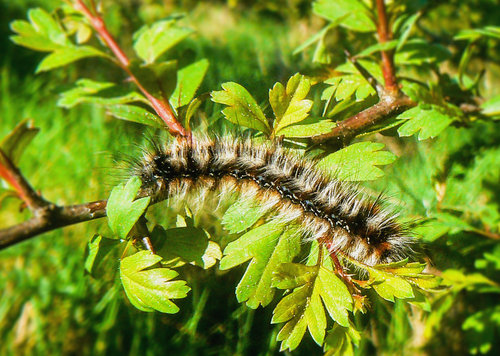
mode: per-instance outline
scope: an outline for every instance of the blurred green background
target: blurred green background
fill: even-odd
[[[243,270],[237,269],[228,273],[186,271],[195,274],[189,298],[176,302],[182,310],[176,316],[141,312],[129,305],[113,269],[101,279],[93,279],[83,274],[83,255],[88,238],[100,227],[104,229],[105,221],[96,221],[51,232],[0,252],[0,355],[114,354],[225,355],[278,355],[279,344],[275,341],[279,328],[270,324],[272,307],[252,311],[237,303],[233,291]],[[20,166],[34,187],[50,200],[60,204],[70,204],[106,198],[121,173],[112,168],[125,152],[134,152],[143,140],[144,127],[111,118],[99,107],[86,104],[66,111],[56,106],[57,95],[81,77],[110,79],[108,69],[92,60],[79,62],[71,67],[35,76],[34,71],[43,55],[14,45],[9,40],[9,21],[24,19],[28,8],[38,6],[51,10],[60,4],[55,0],[0,0],[0,138],[24,118],[32,118],[41,131],[24,154]],[[292,56],[292,51],[322,27],[325,22],[311,14],[310,1],[137,1],[129,0],[106,5],[106,16],[110,29],[125,47],[130,47],[131,34],[144,23],[150,23],[173,13],[187,13],[184,23],[198,31],[182,46],[183,55],[193,58],[209,58],[210,68],[199,93],[218,90],[222,82],[233,81],[243,84],[258,102],[264,102],[272,85],[311,65],[308,53]],[[414,215],[423,216],[442,202],[435,202],[435,185],[444,165],[464,168],[452,188],[463,202],[485,194],[494,203],[488,214],[498,208],[499,132],[491,122],[468,129],[451,127],[437,140],[418,144],[411,138],[403,142],[385,141],[402,158],[387,169],[388,179],[375,184],[376,189],[385,189]],[[461,326],[468,315],[482,308],[496,307],[498,294],[474,294],[461,289],[459,298],[451,299],[456,306],[435,317],[434,325],[421,313],[401,303],[374,302],[375,312],[358,320],[366,330],[358,354],[464,354],[472,350]],[[462,29],[498,23],[500,11],[494,1],[469,1],[437,4],[425,23],[443,38]],[[472,273],[485,252],[499,249],[496,242],[473,234],[460,234],[428,243],[429,252],[438,270],[453,267]],[[474,65],[487,67],[483,96],[489,97],[500,92],[498,85],[500,51],[497,43],[482,49]],[[28,211],[19,212],[20,201],[2,196],[5,186],[0,186],[0,228],[29,218]],[[320,350],[308,335],[294,355],[319,354]],[[201,110],[210,122],[222,117],[208,101]],[[484,273],[498,280],[498,268]],[[111,74],[123,79],[122,73],[110,67]],[[493,354],[500,349],[497,341],[488,352]],[[499,327],[486,323],[493,336]],[[461,197],[465,189],[470,196]]]

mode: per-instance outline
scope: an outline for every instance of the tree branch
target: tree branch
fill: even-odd
[[[335,127],[328,133],[311,137],[313,143],[318,144],[328,141],[336,141],[345,144],[351,140],[358,134],[377,123],[382,121],[389,117],[402,112],[416,105],[410,98],[405,95],[398,95],[397,97],[389,96],[382,97],[380,101],[376,104],[343,121],[338,122],[336,127]]]
[[[105,208],[108,201],[103,200],[83,204],[60,207],[54,204],[50,204],[37,210],[34,217],[20,224],[4,229],[0,230],[0,250],[21,242],[45,232],[82,222],[93,220],[99,218],[105,217],[106,213]]]
[[[130,77],[140,90],[146,97],[155,111],[167,126],[170,133],[175,136],[179,136],[188,137],[190,134],[177,119],[167,99],[157,98],[147,90],[129,68],[130,60],[109,32],[103,19],[97,12],[93,13],[85,4],[82,0],[74,0],[73,7],[87,18],[92,26],[115,56],[120,66]]]
[[[401,92],[396,78],[394,64],[394,50],[388,51],[381,51],[381,67],[384,78],[384,88],[376,83],[369,73],[352,58],[348,54],[348,59],[353,63],[358,70],[377,91],[379,98],[379,102],[372,106],[345,120],[338,122],[336,126],[329,133],[313,136],[311,139],[313,143],[317,144],[329,142],[345,145],[357,135],[365,131],[370,127],[390,117],[416,105],[412,100]],[[387,16],[384,0],[376,0],[376,4],[378,19],[377,23],[378,43],[384,43],[392,40],[392,33],[389,26]]]

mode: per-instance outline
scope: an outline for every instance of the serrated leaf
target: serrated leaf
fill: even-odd
[[[223,91],[214,91],[211,93],[212,101],[229,106],[222,111],[226,119],[231,122],[239,125],[244,126],[258,130],[268,135],[270,132],[270,127],[264,114],[255,100],[245,88],[238,84],[233,82],[229,82],[222,84]]]
[[[79,60],[84,58],[95,57],[108,57],[108,55],[101,51],[93,47],[89,46],[72,46],[68,47],[57,49],[47,56],[41,61],[37,67],[36,72],[37,73],[54,69],[68,64]]]
[[[178,70],[177,75],[177,83],[175,89],[169,99],[173,107],[176,108],[186,105],[192,100],[204,77],[207,71],[209,64],[208,60],[202,59]]]
[[[160,256],[152,254],[148,251],[140,251],[140,252],[122,259],[120,263],[120,277],[125,291],[131,303],[138,309],[149,312],[156,310],[165,313],[176,313],[179,309],[170,299],[185,298],[190,289],[183,280],[170,281],[179,274],[173,270],[159,267],[152,268],[162,260]]]
[[[301,121],[307,118],[312,106],[313,102],[305,98],[309,92],[311,84],[309,79],[298,73],[289,79],[285,88],[282,84],[278,82],[274,86],[269,92],[269,100],[275,116],[274,126],[274,130],[277,136],[280,130],[288,126]]]
[[[324,346],[325,356],[337,355],[348,356],[354,356],[354,350],[353,345],[358,346],[361,339],[361,335],[350,322],[349,327],[344,327],[337,324],[333,325],[332,329],[328,331],[325,341]]]
[[[348,311],[352,310],[352,298],[345,284],[332,272],[321,266],[311,267],[287,263],[280,266],[278,270],[278,284],[282,286],[299,285],[279,302],[273,312],[272,323],[285,323],[278,335],[278,340],[282,341],[281,350],[289,349],[290,351],[296,348],[302,339],[307,328],[316,343],[322,345],[325,335],[326,324],[325,306],[331,318],[341,325],[349,326]],[[287,277],[290,281],[286,281]]]
[[[344,18],[339,22],[343,26],[354,31],[363,32],[371,32],[376,31],[376,27],[373,21],[369,11],[362,1],[356,0],[338,0],[334,1],[324,0],[318,0],[313,3],[313,10],[316,14],[334,22],[338,21],[339,18]]]
[[[175,20],[166,20],[157,22],[149,26],[145,26],[138,31],[134,36],[135,41],[133,46],[135,51],[139,57],[149,64],[155,62],[157,58],[183,40],[193,32],[193,30],[186,28],[178,27]]]
[[[125,239],[132,228],[137,221],[144,212],[149,204],[151,198],[149,197],[142,198],[135,200],[142,183],[139,177],[136,176],[129,179],[126,184],[120,184],[113,189],[107,203],[106,211],[110,228],[116,234],[118,238]]]
[[[119,244],[119,241],[115,239],[110,239],[97,234],[95,234],[89,241],[86,246],[85,255],[84,260],[85,258],[84,266],[85,272],[89,274],[94,277],[96,276],[96,270],[99,265],[106,255],[115,247]]]
[[[249,307],[255,309],[260,305],[265,306],[271,302],[275,292],[272,286],[272,282],[273,274],[281,263],[290,262],[300,251],[300,236],[295,229],[291,228],[285,229],[284,226],[275,222],[270,222],[249,231],[237,240],[230,243],[224,251],[224,256],[220,263],[220,269],[223,270],[229,269],[251,260],[244,275],[236,288],[236,295],[239,302],[245,301]]]
[[[444,110],[435,105],[426,105],[426,109],[421,105],[410,109],[401,114],[396,118],[403,120],[408,120],[398,128],[398,133],[400,137],[410,136],[419,131],[418,139],[423,140],[435,137],[439,134],[454,121],[454,118],[443,112]]]
[[[161,128],[165,128],[165,125],[161,118],[155,114],[139,106],[135,105],[126,104],[124,105],[112,105],[107,108],[110,114],[114,116],[119,119],[138,123],[154,127]]]
[[[319,161],[318,166],[328,172],[337,179],[348,181],[357,181],[374,180],[384,175],[383,171],[375,166],[391,164],[397,157],[390,152],[380,150],[385,146],[381,143],[367,142],[360,142],[351,145],[329,155]]]
[[[239,233],[253,226],[266,212],[259,203],[256,201],[245,199],[240,199],[227,209],[222,218],[222,223],[225,229],[232,233]]]
[[[56,105],[66,108],[71,108],[81,103],[87,102],[102,105],[110,105],[125,104],[133,102],[142,102],[146,104],[149,102],[140,94],[117,86],[113,83],[109,82],[100,82],[89,79],[81,79],[76,82],[75,87],[62,93]]]
[[[22,154],[28,145],[33,139],[39,131],[39,128],[33,127],[33,121],[28,119],[24,119],[18,124],[16,126],[8,135],[4,137],[0,143],[0,148],[3,152],[10,160],[13,164],[17,165],[19,161]]]

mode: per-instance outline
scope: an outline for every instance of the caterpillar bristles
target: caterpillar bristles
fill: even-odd
[[[145,150],[143,158],[134,165],[133,174],[140,177],[142,181],[141,196],[151,196],[153,201],[160,201],[174,196],[181,201],[194,200],[199,209],[206,197],[212,193],[219,201],[236,192],[246,199],[257,199],[263,212],[273,212],[273,218],[284,223],[298,223],[304,241],[316,240],[327,245],[329,251],[338,251],[343,255],[369,266],[397,261],[412,255],[413,239],[405,228],[396,219],[397,215],[380,204],[381,198],[369,200],[358,186],[333,179],[315,167],[315,161],[303,159],[277,142],[258,142],[251,138],[243,139],[230,136],[220,137],[194,136],[189,139],[178,139],[164,146],[153,142],[151,150]]]

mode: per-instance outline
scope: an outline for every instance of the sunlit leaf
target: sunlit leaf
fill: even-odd
[[[159,267],[154,268],[162,259],[161,257],[153,254],[148,251],[140,251],[135,254],[122,259],[120,263],[120,277],[125,291],[131,303],[137,308],[143,311],[151,312],[155,310],[165,313],[176,313],[180,309],[170,300],[186,297],[190,288],[187,286],[185,281],[180,280],[170,281],[178,275],[178,273],[170,269]]]
[[[221,85],[224,90],[220,91],[213,91],[211,95],[214,102],[220,103],[228,106],[222,112],[227,120],[236,124],[259,130],[267,134],[270,134],[270,129],[267,119],[259,106],[255,100],[245,88],[238,84],[233,82],[228,82]]]
[[[390,152],[380,150],[385,146],[381,143],[367,142],[358,142],[331,154],[322,159],[318,162],[318,166],[328,172],[337,179],[349,181],[355,181],[374,180],[384,175],[383,171],[376,166],[391,164],[397,157]]]
[[[149,197],[142,198],[135,200],[142,183],[139,177],[132,177],[126,182],[114,187],[108,200],[106,210],[110,227],[117,236],[118,238],[125,239],[132,228],[139,218],[144,212],[149,204],[151,198]]]

